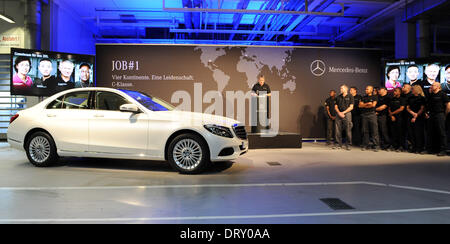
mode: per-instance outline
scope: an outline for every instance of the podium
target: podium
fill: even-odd
[[[251,117],[250,119],[251,131],[248,135],[249,149],[283,148],[302,148],[302,136],[297,133],[282,132],[276,131],[270,131],[278,125],[270,123],[276,123],[276,118],[270,118],[270,113],[269,109],[271,105],[270,96],[261,93],[256,96],[251,96]],[[271,121],[268,119],[275,119],[275,121]],[[278,109],[276,105],[273,109]]]
[[[264,130],[266,130],[270,129],[269,118],[270,97],[265,94],[261,94],[257,96],[252,96],[252,104],[251,109],[252,107],[251,120],[251,133],[260,133]]]

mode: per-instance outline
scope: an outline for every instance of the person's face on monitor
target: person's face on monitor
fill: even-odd
[[[85,82],[89,82],[90,76],[90,71],[89,67],[85,66],[84,66],[80,68],[80,77],[81,81]]]
[[[450,83],[450,69],[449,67],[446,71],[445,69],[445,76],[447,83]]]
[[[72,63],[70,62],[64,62],[60,64],[60,68],[59,69],[62,75],[62,76],[66,77],[70,77],[72,75],[73,69],[74,68]]]
[[[406,73],[408,78],[412,81],[413,81],[417,80],[419,75],[419,71],[417,67],[411,67],[407,69],[407,73]]]
[[[41,61],[38,68],[40,73],[41,73],[43,77],[49,77],[51,75],[52,69],[52,63],[48,61]]]
[[[397,81],[399,77],[399,71],[398,69],[394,69],[390,71],[388,75],[389,79],[390,80]]]
[[[439,67],[435,65],[430,65],[432,66],[427,66],[425,72],[426,75],[428,79],[432,80],[436,80],[437,77],[439,73]]]
[[[21,62],[16,65],[17,71],[17,73],[24,75],[27,75],[30,70],[30,63],[27,61],[25,60]]]

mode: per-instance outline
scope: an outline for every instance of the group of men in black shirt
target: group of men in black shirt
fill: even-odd
[[[351,151],[351,145],[360,146],[362,151],[367,150],[407,151],[421,154],[430,153],[435,153],[439,156],[446,156],[450,117],[450,99],[442,90],[440,83],[436,82],[426,89],[419,85],[412,85],[406,84],[401,88],[395,88],[390,94],[385,87],[377,89],[371,86],[366,87],[364,97],[358,94],[357,88],[353,87],[349,89],[346,85],[340,86],[340,95],[336,96],[336,92],[332,90],[325,104],[327,116],[327,144],[331,145],[333,130],[335,134],[333,148],[336,149],[343,148]],[[345,131],[345,142],[343,138],[343,131]]]

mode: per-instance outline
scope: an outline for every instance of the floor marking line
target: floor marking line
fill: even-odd
[[[90,186],[82,187],[84,186],[66,187],[0,187],[0,191],[10,190],[11,191],[31,191],[54,190],[116,190],[139,189],[158,189],[189,188],[215,188],[213,187],[221,188],[244,187],[272,187],[305,186],[317,186],[340,185],[366,185],[396,188],[401,189],[421,191],[435,193],[450,195],[450,191],[408,186],[364,181],[346,181],[342,182],[311,182],[289,183],[255,183],[233,184],[206,184],[198,185],[200,184],[186,185],[170,185],[124,186]]]
[[[314,213],[281,214],[261,215],[224,216],[200,216],[178,217],[155,217],[133,218],[90,218],[68,219],[0,219],[0,223],[10,222],[8,223],[31,222],[39,223],[50,222],[125,222],[148,221],[164,221],[187,220],[214,220],[237,219],[250,219],[273,218],[281,218],[304,217],[338,216],[353,215],[385,214],[401,213],[424,212],[450,210],[450,206],[448,207],[422,208],[410,209],[385,210],[367,211],[354,211],[336,212]]]
[[[366,182],[356,181],[354,182],[315,182],[293,183],[258,183],[236,184],[204,184],[200,185],[196,184],[192,185],[168,185],[128,186],[91,186],[82,187],[84,186],[68,187],[0,187],[0,190],[9,190],[13,191],[28,190],[109,190],[132,189],[151,189],[174,188],[198,188],[221,187],[265,187],[288,186],[313,186],[336,185],[346,185],[369,184]],[[378,184],[376,183],[369,183],[372,184]]]

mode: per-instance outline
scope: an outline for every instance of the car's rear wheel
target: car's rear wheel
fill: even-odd
[[[205,170],[209,164],[210,161],[208,148],[206,144],[203,139],[196,135],[192,134],[183,134],[176,137],[170,144],[168,150],[168,160],[172,167],[181,173],[186,174],[194,174],[199,173]]]
[[[52,165],[58,161],[58,156],[56,150],[56,146],[51,136],[44,132],[37,132],[32,134],[28,140],[25,147],[27,156],[29,160],[34,166],[41,167],[46,167]]]

